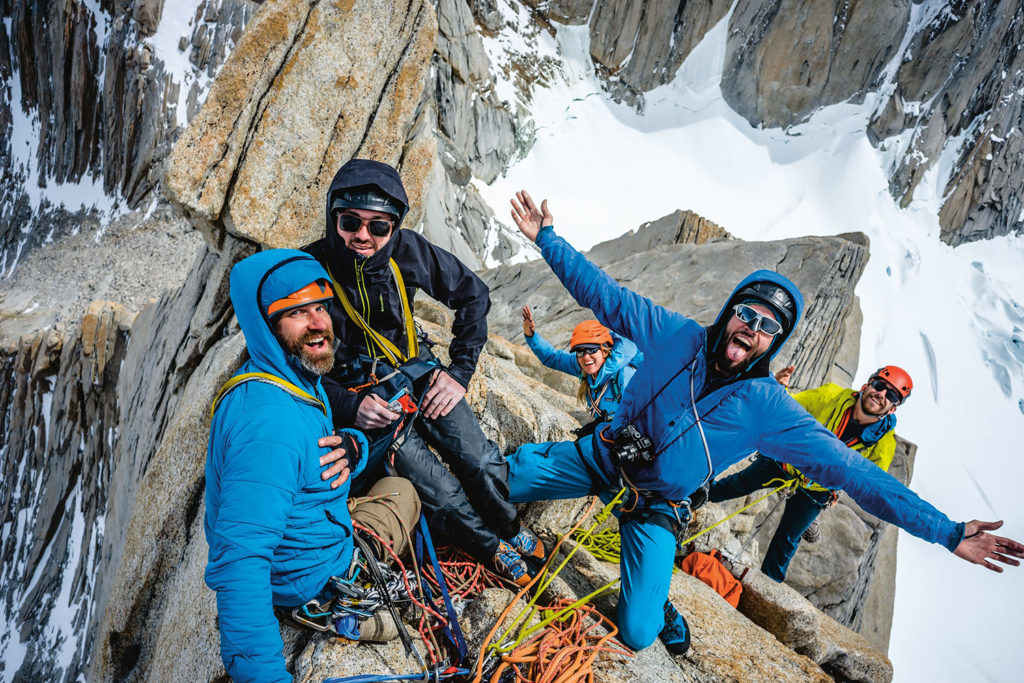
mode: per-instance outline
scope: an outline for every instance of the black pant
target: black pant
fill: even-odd
[[[763,573],[778,582],[783,582],[790,562],[798,548],[803,532],[807,530],[819,514],[828,504],[832,492],[811,490],[801,487],[786,501],[782,517],[764,556],[761,567]],[[769,481],[774,479],[787,480],[792,478],[779,463],[760,455],[753,463],[743,470],[714,483],[710,489],[709,500],[714,503],[747,495],[766,486]]]
[[[518,510],[508,501],[508,464],[496,445],[485,437],[467,402],[462,398],[448,415],[432,420],[418,416],[394,460],[395,471],[412,482],[419,493],[428,523],[434,536],[463,546],[481,560],[490,561],[502,537],[507,540],[519,532]],[[433,447],[438,455],[434,454],[429,447]]]

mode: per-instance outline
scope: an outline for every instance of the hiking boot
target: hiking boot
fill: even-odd
[[[546,555],[545,547],[536,534],[526,527],[521,525],[520,531],[513,537],[509,540],[509,544],[515,548],[523,559],[545,560]]]
[[[665,624],[658,636],[669,653],[676,656],[685,654],[689,650],[691,641],[690,632],[686,621],[670,601],[666,600],[663,608]]]
[[[818,542],[821,537],[819,526],[816,520],[802,533],[802,539],[806,542],[812,544]]]
[[[510,543],[501,540],[493,558],[493,565],[498,574],[521,587],[525,587],[532,579],[527,566],[519,553]]]

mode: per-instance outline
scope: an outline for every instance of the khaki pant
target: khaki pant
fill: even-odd
[[[420,515],[420,501],[414,488],[408,480],[400,477],[384,477],[372,486],[365,496],[349,499],[349,506],[351,517],[354,523],[370,529],[400,557],[410,551],[411,535]],[[391,555],[382,549],[379,542],[370,535],[364,536],[380,559],[386,562],[391,562]]]

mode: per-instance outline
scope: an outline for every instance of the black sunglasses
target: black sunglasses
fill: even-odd
[[[371,219],[365,219],[353,214],[340,213],[338,216],[338,224],[341,230],[348,232],[354,233],[359,231],[361,227],[365,224],[370,235],[377,237],[385,237],[391,233],[393,226],[393,220],[377,218]]]
[[[588,346],[578,346],[572,350],[579,359],[585,355],[597,353],[600,349],[600,346],[594,345]]]
[[[746,304],[737,304],[733,309],[737,318],[744,323],[755,332],[760,331],[770,336],[776,336],[783,330],[782,325],[772,317],[761,313]]]
[[[869,386],[875,390],[875,391],[884,392],[885,397],[892,405],[899,405],[903,399],[902,395],[891,386],[883,380],[876,378],[869,381]]]

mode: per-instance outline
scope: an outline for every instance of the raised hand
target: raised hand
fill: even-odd
[[[775,379],[786,388],[789,388],[790,382],[796,366],[790,365],[779,370],[775,375]]]
[[[524,337],[532,337],[535,331],[535,323],[532,316],[532,312],[529,306],[524,306],[522,309]]]
[[[511,216],[517,227],[531,242],[535,242],[541,227],[553,225],[553,217],[548,210],[546,198],[542,203],[539,209],[530,196],[524,189],[516,193],[516,197],[511,200],[512,209]]]

